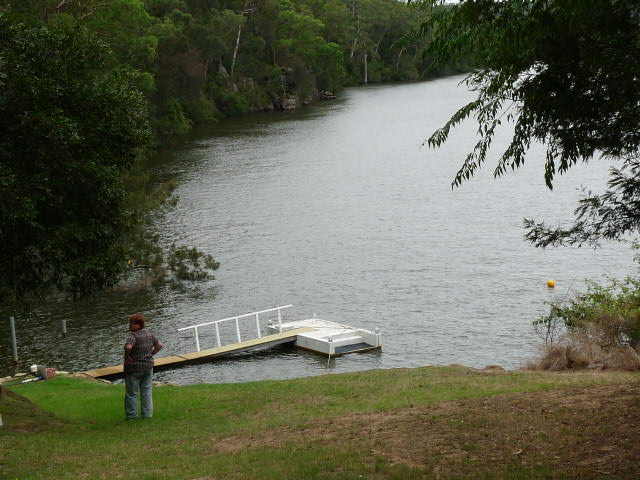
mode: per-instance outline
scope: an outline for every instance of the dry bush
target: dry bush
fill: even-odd
[[[598,344],[606,348],[620,348],[626,345],[626,332],[628,328],[628,319],[620,315],[614,315],[603,312],[595,316],[588,325],[580,329],[582,334],[586,335]]]
[[[628,346],[618,345],[603,347],[601,342],[606,335],[596,324],[563,337],[561,343],[545,345],[542,349],[539,359],[529,364],[529,368],[540,370],[561,371],[566,370],[587,368],[594,369],[608,369],[632,371],[640,370],[640,357],[634,349]],[[603,342],[607,345],[612,345],[608,342]]]
[[[535,365],[536,369],[544,370],[559,371],[587,367],[589,363],[580,350],[571,345],[565,344],[552,344],[546,346],[540,359]]]
[[[640,370],[640,357],[636,351],[632,348],[627,346],[627,347],[613,349],[606,355],[605,362],[606,368],[630,371],[635,371]]]

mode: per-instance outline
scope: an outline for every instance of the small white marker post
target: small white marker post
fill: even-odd
[[[11,340],[14,366],[17,366],[18,362],[18,357],[17,346],[15,326],[15,320],[13,316],[9,317],[11,334]]]

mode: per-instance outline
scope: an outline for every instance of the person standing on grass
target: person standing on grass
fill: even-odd
[[[125,394],[125,412],[127,420],[138,418],[138,392],[140,392],[141,414],[142,418],[151,418],[153,413],[152,384],[154,362],[152,357],[164,347],[149,330],[145,329],[145,320],[143,315],[129,315],[129,328],[131,332],[125,343],[124,350]]]

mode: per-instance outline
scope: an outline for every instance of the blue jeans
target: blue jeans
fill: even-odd
[[[138,391],[140,392],[141,414],[143,418],[151,418],[153,413],[152,386],[153,369],[144,371],[138,372],[130,372],[125,374],[125,413],[127,419],[132,419],[138,417]]]

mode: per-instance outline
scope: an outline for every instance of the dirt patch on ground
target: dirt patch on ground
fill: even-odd
[[[541,466],[573,478],[635,478],[640,469],[640,384],[624,384],[572,388],[541,392],[503,395],[480,399],[446,402],[375,413],[365,413],[289,427],[282,427],[257,434],[227,437],[214,443],[219,451],[226,453],[237,452],[246,448],[320,442],[347,443],[390,463],[402,463],[422,469],[436,477],[448,478],[452,474],[463,477],[475,475],[479,472],[504,471],[514,467],[534,468]]]
[[[0,415],[2,418],[2,429],[5,431],[11,431],[27,433],[45,431],[52,427],[62,425],[62,422],[48,412],[45,411],[26,398],[0,385]]]

